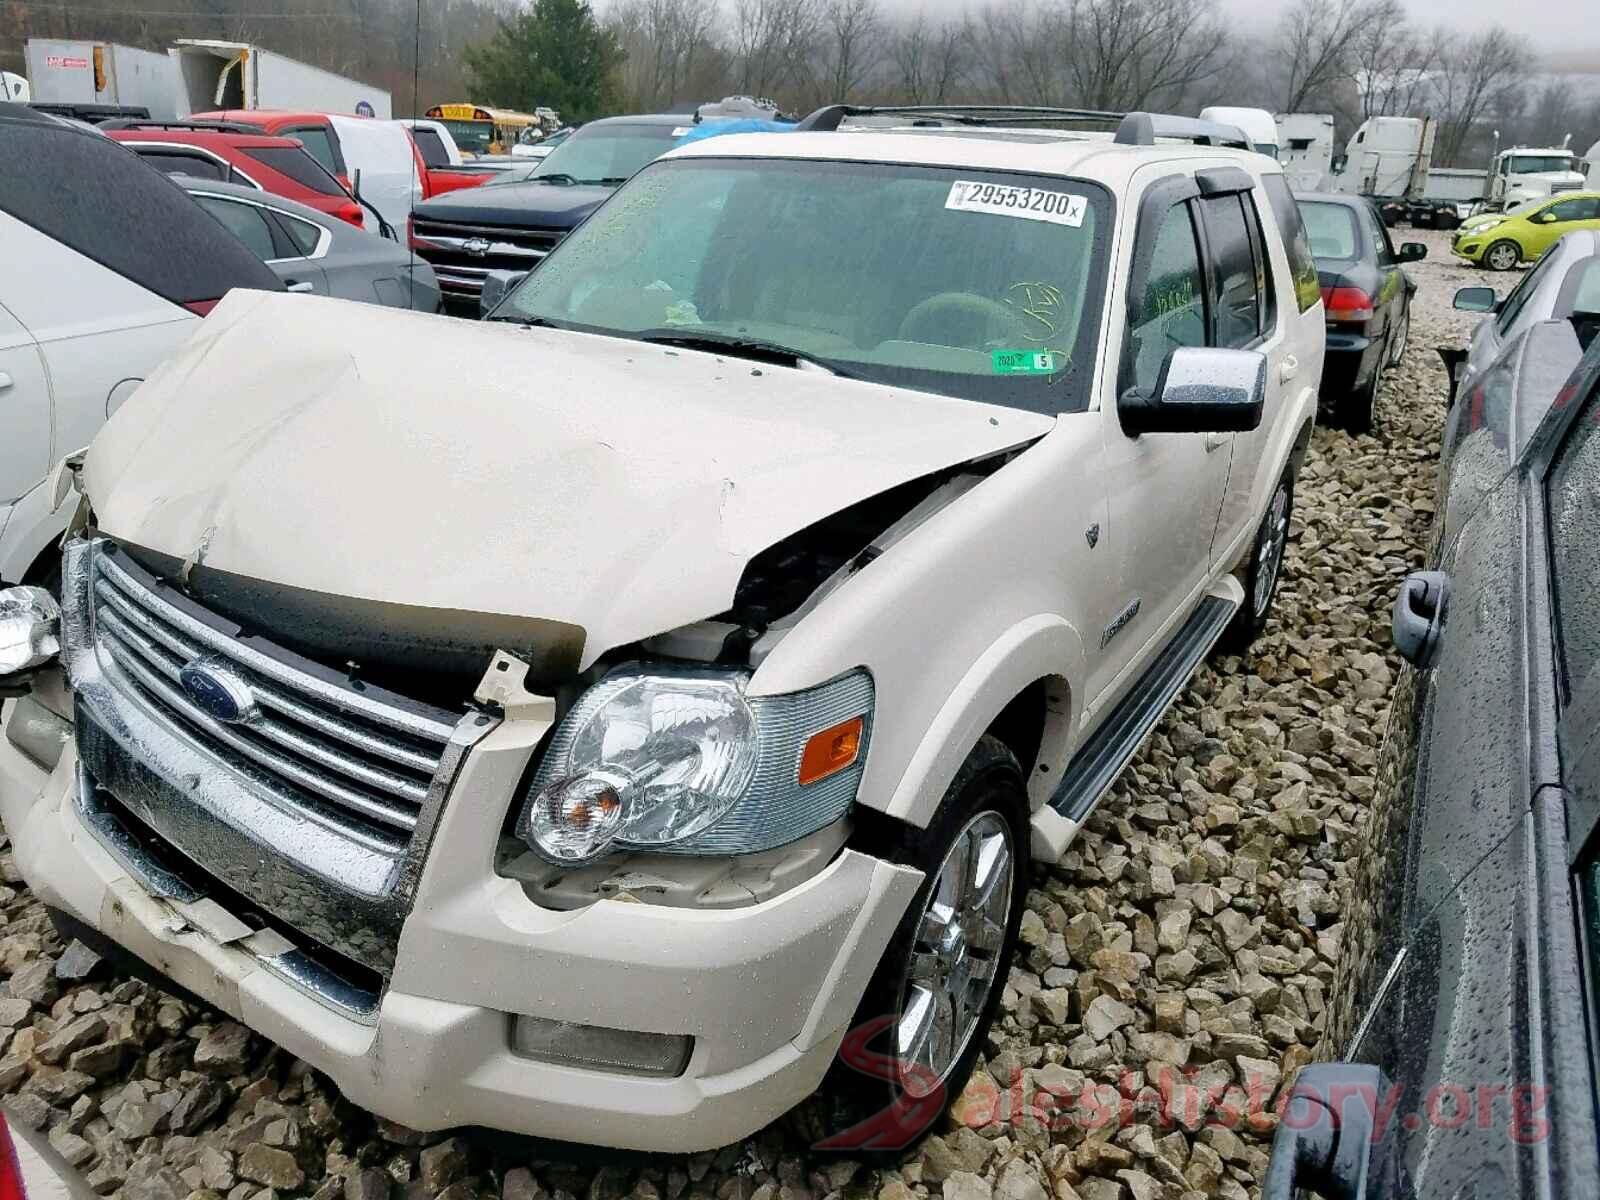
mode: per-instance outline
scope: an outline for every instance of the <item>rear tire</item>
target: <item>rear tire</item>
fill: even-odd
[[[904,828],[885,856],[923,870],[925,878],[891,938],[868,985],[838,1055],[816,1096],[822,1139],[813,1149],[871,1161],[896,1162],[930,1134],[968,1081],[998,1007],[1014,953],[1028,884],[1029,808],[1023,773],[1010,749],[986,734],[964,761],[927,829]],[[940,1037],[938,1022],[929,1023],[929,1042],[916,1042],[919,1011],[950,1012],[950,1037]],[[903,1074],[902,1049],[919,1068]],[[930,1063],[923,1065],[917,1047],[926,1046]],[[965,1016],[954,999],[965,997]],[[963,848],[980,851],[960,859]]]
[[[1503,272],[1511,270],[1519,265],[1522,257],[1520,245],[1508,239],[1502,239],[1491,244],[1483,256],[1482,262],[1492,271]]]
[[[1245,592],[1245,600],[1219,640],[1219,647],[1226,653],[1244,654],[1267,626],[1286,554],[1289,522],[1293,508],[1295,477],[1291,466],[1286,468],[1276,486],[1260,523],[1241,577]]]

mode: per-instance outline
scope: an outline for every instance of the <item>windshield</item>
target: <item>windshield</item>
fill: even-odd
[[[654,159],[672,149],[678,138],[688,131],[688,126],[624,124],[592,127],[577,133],[558,146],[542,161],[532,178],[563,176],[582,184],[619,183],[629,178]]]
[[[1568,171],[1572,169],[1573,160],[1571,156],[1563,155],[1518,155],[1509,158],[1507,168],[1508,174],[1523,174]]]
[[[693,158],[660,162],[634,179],[562,242],[492,316],[703,348],[785,354],[853,377],[1053,414],[1087,407],[1110,221],[1110,201],[1098,187],[1073,180],[961,169],[872,163]]]
[[[1540,196],[1523,202],[1507,210],[1504,215],[1510,217],[1517,217],[1526,216],[1539,210],[1551,202],[1551,198],[1547,196]]]
[[[440,122],[449,132],[461,152],[475,154],[487,154],[493,139],[493,127],[491,122],[467,120],[444,120]]]

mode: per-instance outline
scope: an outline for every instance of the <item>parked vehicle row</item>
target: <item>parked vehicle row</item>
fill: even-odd
[[[1564,234],[1577,230],[1600,230],[1600,192],[1571,192],[1553,198],[1544,197],[1533,199],[1499,214],[1492,213],[1474,217],[1464,222],[1452,240],[1452,253],[1468,262],[1499,272],[1511,270],[1525,261],[1536,260]]]
[[[1056,860],[1213,646],[1245,651],[1269,621],[1321,378],[1325,325],[1315,262],[1281,168],[1217,124],[1132,112],[1109,135],[1004,125],[1008,110],[901,111],[829,106],[782,135],[729,133],[684,144],[659,117],[585,126],[522,188],[554,197],[614,188],[479,324],[265,291],[234,290],[62,475],[74,512],[60,592],[6,591],[10,688],[0,749],[0,806],[17,868],[66,933],[143,960],[330,1076],[350,1100],[417,1129],[479,1124],[575,1141],[683,1152],[743,1138],[820,1088],[841,1149],[900,1149],[928,1130],[971,1073],[1009,971],[1032,862]],[[855,1070],[868,1052],[896,1065],[874,1083]]]

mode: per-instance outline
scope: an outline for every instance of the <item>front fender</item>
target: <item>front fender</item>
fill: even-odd
[[[1035,681],[1046,680],[1046,712],[1044,734],[1037,762],[1021,764],[1028,773],[1030,808],[1036,812],[1052,792],[1071,753],[1086,663],[1081,635],[1067,621],[1056,615],[1040,614],[1017,623],[1000,636],[974,662],[947,698],[923,737],[889,799],[886,812],[920,827],[928,824],[966,755],[1009,703]]]

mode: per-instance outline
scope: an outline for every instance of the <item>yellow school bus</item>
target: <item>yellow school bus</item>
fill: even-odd
[[[540,126],[540,117],[526,113],[465,103],[453,103],[433,106],[424,113],[427,118],[440,121],[450,132],[463,155],[508,154],[523,129]]]

